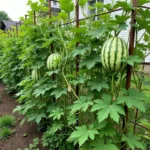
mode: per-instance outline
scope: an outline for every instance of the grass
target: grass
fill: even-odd
[[[0,130],[0,140],[6,140],[10,137],[8,136],[11,136],[12,132],[10,128],[6,127],[2,128]]]
[[[15,118],[13,117],[15,116],[9,115],[5,115],[2,117],[0,117],[0,128],[4,128],[5,127],[9,128],[15,126],[16,122]]]

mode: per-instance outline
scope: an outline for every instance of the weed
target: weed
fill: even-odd
[[[10,137],[8,136],[11,136],[12,132],[11,129],[7,128],[9,127],[3,127],[5,128],[1,128],[0,133],[0,140],[6,140]]]
[[[4,116],[0,118],[0,128],[7,127],[9,128],[15,126],[16,122],[14,116],[10,115],[4,115]]]

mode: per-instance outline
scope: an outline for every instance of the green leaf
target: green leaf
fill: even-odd
[[[99,137],[97,137],[95,141],[94,139],[93,143],[92,141],[91,144],[90,144],[92,148],[90,149],[93,150],[119,150],[116,145],[112,144],[112,141],[111,140],[107,140],[107,142],[104,142],[104,139],[102,139]]]
[[[87,58],[80,63],[80,67],[85,66],[89,69],[90,69],[95,66],[96,63],[100,62],[100,57],[97,53],[96,55],[96,52],[92,52]]]
[[[108,11],[113,9],[112,6],[112,4],[110,3],[106,4],[104,6],[104,9],[105,7]]]
[[[92,99],[91,101],[92,97],[88,96],[81,96],[80,95],[79,100],[75,101],[71,109],[71,114],[74,114],[74,112],[79,111],[79,110],[85,112],[86,112],[86,111],[89,107],[90,106],[94,105],[93,104]]]
[[[116,30],[119,31],[126,30],[128,26],[126,23],[120,23],[117,28]]]
[[[104,89],[108,89],[109,87],[109,86],[104,79],[100,79],[102,80],[94,81],[89,82],[89,84],[87,85],[89,85],[91,90],[97,90],[99,93],[104,87]]]
[[[63,124],[53,123],[51,128],[49,128],[47,132],[51,135],[54,135],[55,133],[63,128]]]
[[[122,62],[126,62],[128,64],[132,66],[134,66],[134,63],[140,63],[142,60],[138,57],[140,56],[134,56],[136,55],[132,56],[128,56],[127,58],[123,58],[122,61]]]
[[[116,135],[116,129],[114,127],[114,123],[108,122],[107,121],[107,125],[105,127],[100,130],[100,136],[101,138],[105,136],[107,136],[111,137],[115,135]]]
[[[56,99],[57,99],[63,95],[66,95],[67,93],[67,88],[58,88],[54,90],[50,95],[53,96],[54,95]]]
[[[39,97],[40,95],[44,95],[46,91],[50,91],[49,90],[57,87],[58,86],[54,83],[49,84],[51,85],[47,84],[40,85],[39,87],[35,87],[37,88],[33,91],[33,95],[36,97]]]
[[[92,48],[88,47],[80,47],[82,46],[78,47],[74,50],[71,52],[71,54],[73,58],[77,56],[78,55],[84,55],[85,53],[86,52],[90,50]]]
[[[76,116],[77,115],[69,115],[67,119],[68,121],[68,125],[75,125],[77,121]]]
[[[136,135],[133,135],[131,132],[126,135],[122,135],[122,141],[126,141],[129,147],[133,150],[135,150],[135,148],[139,148],[143,150],[145,150],[145,149],[141,142],[139,142],[140,138]]]
[[[142,5],[150,2],[150,0],[138,0],[138,5]]]
[[[33,64],[31,68],[34,69],[40,69],[43,65],[44,67],[44,62],[40,61],[37,61],[34,65]]]
[[[130,108],[134,106],[135,107],[144,112],[145,112],[145,108],[144,101],[146,98],[144,94],[139,91],[135,89],[129,89],[125,95],[122,95],[118,97],[117,102],[118,104],[122,104],[124,103]]]
[[[42,119],[45,118],[46,118],[46,114],[42,112],[43,113],[39,112],[34,112],[36,113],[32,113],[29,117],[28,121],[32,121],[35,120],[38,125]]]
[[[99,134],[97,130],[92,127],[94,126],[87,126],[83,125],[75,128],[77,129],[73,132],[72,133],[69,138],[68,140],[71,141],[77,141],[78,142],[80,146],[84,144],[88,139],[94,140],[96,134]]]
[[[72,12],[74,9],[74,5],[72,1],[73,0],[59,0],[60,4],[61,11],[62,10],[63,10],[68,13]]]
[[[130,17],[125,15],[119,16],[121,15],[115,15],[115,19],[117,20],[111,20],[110,22],[112,23],[121,24],[126,22]]]
[[[77,80],[72,80],[70,83],[74,85],[81,84],[83,84],[85,82],[86,78],[82,76],[79,76]]]
[[[62,109],[58,107],[56,107],[56,108],[52,110],[49,116],[50,117],[54,118],[52,119],[55,120],[60,120],[60,119],[64,114],[63,109]]]
[[[85,35],[86,31],[86,27],[79,27],[81,28],[74,27],[76,28],[72,28],[71,31],[74,33],[84,33]]]
[[[82,7],[89,1],[87,0],[79,0],[79,5]]]
[[[99,38],[103,36],[107,30],[107,26],[105,25],[106,26],[102,26],[91,31],[86,35],[91,36],[92,40],[94,38]]]
[[[128,12],[132,11],[132,4],[124,1],[117,1],[117,2],[114,7],[116,8],[120,7],[119,8],[121,7],[124,11]]]
[[[60,70],[53,70],[55,71],[50,71],[46,72],[46,75],[51,76],[53,74],[58,74]]]
[[[46,118],[46,114],[44,113],[40,114],[37,114],[36,120],[35,120],[38,125],[42,119],[45,118]]]
[[[109,115],[112,119],[113,120],[118,123],[119,121],[119,114],[125,115],[123,107],[117,104],[114,103],[116,102],[112,102],[111,98],[112,97],[108,95],[104,95],[102,100],[95,100],[95,103],[91,110],[92,112],[94,111],[98,111],[97,113],[98,117],[98,121],[101,122],[106,119],[107,119]]]

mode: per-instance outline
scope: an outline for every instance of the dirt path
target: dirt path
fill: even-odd
[[[28,123],[24,123],[24,125],[20,126],[20,121],[18,119],[24,118],[22,116],[16,113],[13,114],[12,112],[14,108],[15,108],[17,104],[13,98],[11,98],[11,96],[7,94],[5,90],[5,86],[4,85],[0,83],[0,93],[2,93],[2,99],[0,105],[0,116],[7,114],[10,114],[15,116],[17,123],[16,127],[15,125],[16,134],[12,135],[7,141],[0,141],[0,150],[18,150],[20,148],[22,150],[24,150],[31,142],[32,144],[33,139],[37,137],[41,137],[41,133],[38,132],[36,126],[34,124]],[[39,146],[39,149],[42,150],[46,150],[46,149]],[[29,136],[25,137],[23,136],[25,132]]]

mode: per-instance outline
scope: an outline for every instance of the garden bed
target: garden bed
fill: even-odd
[[[16,125],[14,128],[15,129],[15,133],[11,136],[10,137],[7,141],[0,141],[0,150],[18,150],[20,147],[20,150],[23,150],[29,146],[29,144],[31,144],[34,138],[38,137],[40,138],[42,134],[43,133],[38,132],[35,124],[25,122],[22,126],[20,126],[20,122],[22,119],[24,117],[16,113],[13,113],[13,109],[15,108],[17,104],[14,99],[13,99],[11,95],[7,94],[7,92],[5,90],[5,86],[2,84],[0,84],[0,93],[1,97],[0,110],[0,116],[2,116],[6,114],[13,115],[15,116],[17,124]],[[46,149],[39,146],[39,149],[42,150],[46,150]]]

